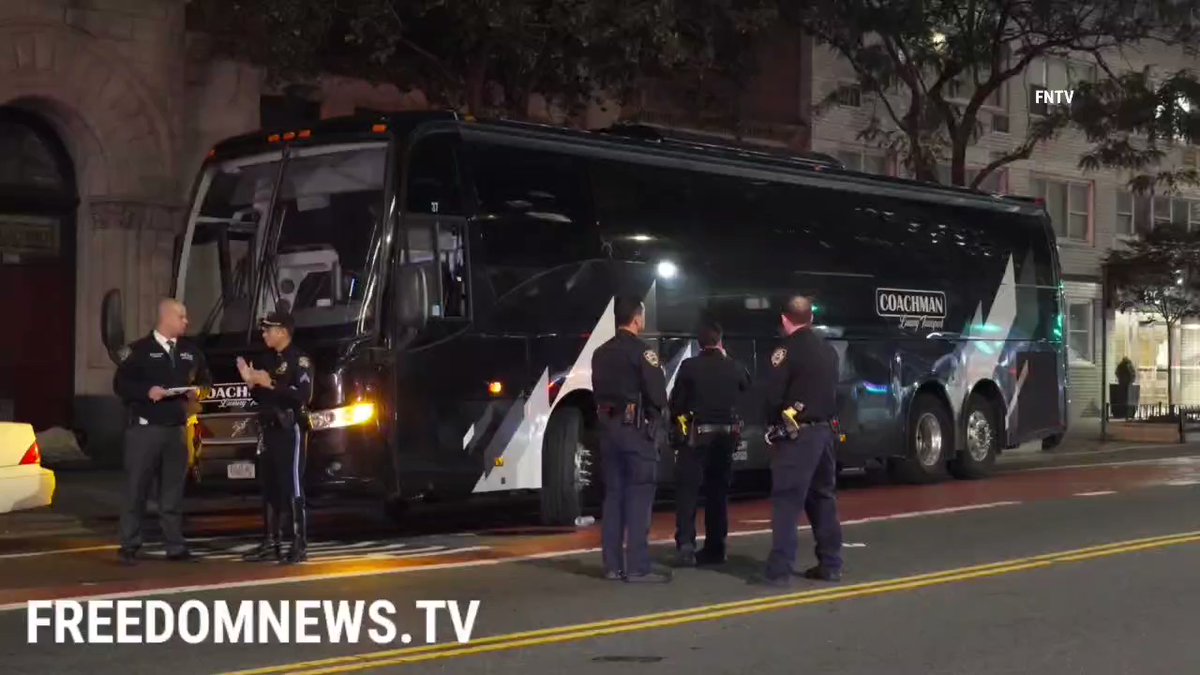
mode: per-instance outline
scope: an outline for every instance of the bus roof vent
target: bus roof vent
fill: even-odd
[[[825,168],[844,169],[844,165],[833,156],[822,153],[801,153],[779,150],[757,144],[737,141],[720,136],[679,130],[655,125],[632,123],[619,123],[595,132],[654,142],[677,147],[720,154],[758,159],[766,159],[798,164],[814,168]]]

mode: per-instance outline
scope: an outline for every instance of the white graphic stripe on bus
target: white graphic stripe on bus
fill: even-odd
[[[961,368],[955,368],[949,380],[951,399],[956,419],[960,415],[968,394],[979,381],[986,379],[995,381],[997,366],[1006,348],[1005,341],[1009,338],[1016,319],[1015,275],[1011,255],[1007,260],[1005,274],[998,287],[987,316],[983,316],[982,302],[978,305],[975,313],[964,334],[958,350],[961,356],[957,361]],[[993,342],[984,349],[979,345]]]

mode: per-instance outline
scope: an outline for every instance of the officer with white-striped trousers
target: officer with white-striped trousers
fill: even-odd
[[[251,365],[239,356],[237,365],[243,380],[251,386],[251,394],[256,403],[260,430],[260,450],[256,467],[263,493],[264,540],[259,547],[243,556],[246,561],[274,560],[293,564],[306,560],[307,520],[303,486],[308,428],[307,410],[313,392],[313,370],[310,358],[293,343],[294,321],[291,315],[283,312],[271,312],[261,322],[262,337],[269,351],[254,358]],[[281,553],[282,517],[289,508],[293,527],[292,543],[285,558]]]

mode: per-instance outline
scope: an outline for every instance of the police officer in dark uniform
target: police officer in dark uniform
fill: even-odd
[[[785,340],[773,353],[765,387],[767,423],[771,425],[767,438],[771,445],[772,495],[772,546],[766,566],[765,581],[773,585],[787,585],[792,574],[798,546],[797,522],[802,509],[812,525],[818,564],[801,573],[807,578],[831,581],[840,580],[842,535],[836,505],[835,415],[839,362],[834,348],[812,330],[812,304],[806,297],[797,296],[790,299],[781,317]]]
[[[188,418],[197,409],[197,401],[211,385],[211,377],[201,351],[183,336],[189,323],[183,303],[165,298],[159,303],[157,325],[151,333],[117,351],[118,366],[114,378],[114,390],[129,408],[130,418],[125,437],[124,465],[127,482],[125,503],[120,520],[119,560],[124,564],[133,565],[142,543],[141,526],[154,472],[159,471],[159,518],[168,560],[194,561],[184,538],[182,528],[182,504],[188,466],[186,431]]]
[[[251,385],[251,395],[257,404],[260,429],[260,444],[257,469],[263,494],[264,539],[260,546],[243,557],[248,561],[275,560],[291,564],[306,560],[307,522],[303,483],[308,431],[307,410],[313,391],[313,369],[309,357],[292,342],[294,323],[292,315],[281,312],[271,312],[261,322],[262,336],[270,351],[255,358],[252,366],[239,357],[238,368],[245,382]],[[292,525],[292,542],[285,558],[281,556],[282,516],[290,511]]]
[[[722,328],[714,320],[701,326],[697,334],[702,353],[684,361],[680,366],[671,395],[670,406],[677,453],[676,470],[677,495],[676,564],[683,566],[719,564],[725,561],[725,546],[728,529],[727,500],[732,471],[732,456],[736,449],[740,434],[740,422],[734,409],[738,396],[749,388],[750,378],[745,368],[727,356],[722,345]],[[705,489],[705,546],[698,553],[695,548],[697,500],[702,478]]]
[[[658,466],[657,433],[668,404],[664,375],[656,352],[638,337],[645,325],[644,307],[639,299],[621,297],[615,303],[617,334],[598,348],[592,358],[592,378],[600,425],[601,460],[606,491],[602,517],[603,561],[607,579],[634,582],[667,582],[670,576],[652,572],[649,551],[649,537]]]

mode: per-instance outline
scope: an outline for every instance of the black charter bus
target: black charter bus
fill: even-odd
[[[657,347],[670,385],[682,360],[699,351],[692,334],[699,319],[712,316],[724,324],[729,354],[761,376],[779,339],[779,308],[789,293],[814,297],[817,323],[840,353],[841,465],[858,467],[881,459],[910,481],[987,476],[1000,450],[1030,441],[1056,444],[1066,429],[1068,400],[1060,277],[1054,236],[1044,209],[1032,201],[851,172],[822,156],[791,156],[673,137],[637,125],[587,132],[499,121],[477,121],[450,113],[401,113],[378,117],[328,120],[307,128],[244,135],[216,145],[203,166],[177,255],[175,296],[186,304],[217,383],[193,423],[194,481],[222,489],[253,484],[256,430],[248,391],[236,375],[235,358],[262,350],[257,319],[279,306],[294,312],[297,342],[313,355],[317,372],[306,480],[311,490],[368,493],[398,504],[425,497],[536,491],[547,523],[571,523],[595,496],[600,478],[589,361],[596,347],[614,334],[613,299],[633,293],[647,302],[647,340]],[[747,429],[734,466],[746,470],[767,468],[760,392],[752,389],[741,406]],[[672,478],[671,453],[663,453],[663,480]],[[105,338],[111,349],[123,337],[110,328]]]

